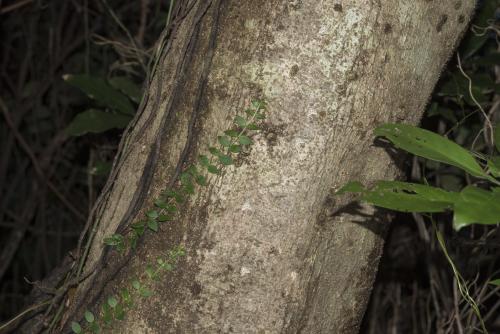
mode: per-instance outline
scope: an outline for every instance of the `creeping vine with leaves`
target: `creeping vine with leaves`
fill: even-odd
[[[253,144],[251,134],[261,129],[259,123],[265,119],[266,102],[262,100],[252,100],[250,108],[246,109],[244,116],[238,115],[234,118],[233,126],[218,137],[218,145],[208,147],[208,155],[199,155],[197,162],[190,165],[180,174],[178,182],[173,188],[165,189],[154,202],[154,206],[146,211],[143,219],[130,225],[129,229],[122,234],[114,234],[104,239],[104,244],[111,247],[121,253],[127,250],[136,248],[138,240],[148,231],[153,232],[159,232],[163,223],[174,221],[178,213],[180,204],[184,203],[189,196],[194,194],[197,186],[207,186],[209,179],[209,175],[219,175],[225,167],[233,164],[236,156]],[[111,328],[115,320],[123,320],[127,312],[135,307],[135,301],[139,298],[148,298],[154,294],[153,289],[154,282],[160,280],[162,276],[173,270],[181,257],[185,255],[185,250],[181,244],[170,251],[162,257],[157,258],[155,263],[150,263],[146,265],[142,274],[131,279],[127,288],[123,288],[119,294],[109,296],[101,306],[99,313],[95,314],[88,310],[84,314],[84,321],[72,321],[71,326],[73,333],[98,333],[105,329]]]

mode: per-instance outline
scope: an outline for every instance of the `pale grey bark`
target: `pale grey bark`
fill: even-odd
[[[138,202],[139,208],[147,207],[167,183],[186,143],[189,120],[197,113],[193,146],[189,150],[191,158],[204,151],[230,123],[236,113],[242,111],[253,97],[264,97],[269,103],[265,131],[254,138],[255,143],[249,154],[219,177],[210,179],[210,187],[201,189],[185,209],[181,219],[159,233],[148,237],[136,256],[107,284],[102,297],[117,290],[128,277],[144,270],[145,261],[180,243],[186,246],[187,256],[171,276],[157,284],[154,297],[138,301],[138,308],[116,325],[118,333],[356,333],[367,303],[381,253],[385,223],[374,218],[371,208],[362,208],[366,215],[331,212],[348,203],[332,203],[331,192],[350,180],[370,181],[394,178],[397,170],[384,150],[373,145],[372,128],[383,122],[417,123],[441,70],[466,26],[474,5],[473,1],[388,0],[384,1],[352,0],[337,1],[295,0],[212,1],[206,12],[202,8],[210,2],[197,1],[183,20],[151,86],[149,101],[125,140],[117,175],[98,212],[99,223],[88,261],[88,269],[101,258],[103,237],[111,235],[133,206],[134,195],[145,180],[143,172],[153,149],[158,153],[146,199]],[[80,285],[80,296],[92,291],[94,282]]]

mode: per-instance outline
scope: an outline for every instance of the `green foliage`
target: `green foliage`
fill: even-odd
[[[467,186],[459,192],[451,192],[426,185],[393,181],[378,181],[372,189],[366,189],[358,182],[352,182],[343,187],[337,194],[349,192],[362,194],[360,199],[377,206],[401,212],[443,212],[449,210],[454,212],[453,226],[457,230],[474,223],[483,224],[496,224],[500,222],[500,193],[471,186]],[[489,161],[489,174],[483,170],[470,151],[443,137],[429,131],[408,125],[396,124],[385,124],[375,129],[375,134],[387,138],[396,146],[416,155],[435,161],[449,164],[462,169],[466,172],[476,177],[486,179],[498,184],[496,171],[496,157]]]
[[[82,333],[82,328],[79,323],[75,322],[72,322],[71,325],[72,331],[77,334]]]
[[[106,81],[98,77],[87,75],[72,75],[68,74],[63,77],[67,82],[83,91],[88,96],[104,106],[128,115],[134,115],[135,109],[127,97],[121,93],[121,92],[107,84]]]
[[[142,97],[142,93],[141,88],[134,83],[131,79],[125,76],[118,76],[108,79],[111,86],[119,90],[136,103],[140,103]]]
[[[466,186],[460,193],[459,197],[454,204],[454,214],[453,227],[458,230],[463,227],[474,223],[485,224],[496,224],[500,222],[500,193],[486,190],[473,186]]]
[[[112,308],[115,308],[117,306],[118,302],[118,301],[114,296],[110,296],[112,297],[109,297],[107,301],[108,305]]]
[[[445,191],[441,189],[425,185],[393,181],[378,181],[371,190],[366,189],[359,183],[349,183],[338,192],[338,194],[349,192],[361,193],[361,199],[377,206],[397,211],[408,212],[441,212],[452,208],[454,202],[458,196],[454,193]]]
[[[78,114],[71,122],[66,129],[66,133],[72,136],[80,136],[89,133],[100,133],[115,128],[122,129],[126,127],[130,121],[132,117],[118,113],[112,113],[94,109],[90,109]]]
[[[88,323],[90,323],[94,322],[95,318],[95,317],[92,312],[91,312],[87,310],[84,315],[85,319]]]
[[[496,280],[492,280],[488,283],[496,286],[500,286],[500,279],[494,279]]]
[[[443,231],[461,239],[467,235],[472,243],[479,241],[486,243],[493,231],[485,226],[500,224],[500,198],[499,194],[500,176],[500,133],[495,126],[492,134],[492,120],[499,120],[494,113],[496,106],[496,98],[500,92],[500,85],[496,82],[499,75],[492,70],[500,61],[498,50],[498,0],[479,2],[478,11],[471,26],[474,33],[469,33],[462,43],[457,56],[456,65],[444,73],[423,123],[427,127],[435,127],[442,133],[446,132],[444,136],[404,124],[384,124],[375,130],[375,134],[389,141],[395,146],[417,156],[412,171],[412,177],[420,177],[423,184],[387,181],[379,181],[368,189],[358,182],[350,182],[337,193],[353,193],[358,195],[361,200],[383,208],[404,212],[414,212],[419,217],[431,222],[438,242],[452,270],[452,274],[464,303],[459,303],[461,311],[456,316],[458,324],[463,321],[464,326],[487,333],[486,327],[481,315],[479,306],[472,297],[486,291],[472,293],[468,290],[486,277],[491,285],[500,285],[500,279],[490,281],[494,266],[488,266],[488,270],[478,270],[485,258],[497,259],[490,250],[479,245],[472,247],[458,243],[453,244],[461,266],[469,262],[478,272],[473,284],[467,283],[459,272],[447,250],[444,240]],[[453,229],[438,230],[434,221],[435,216],[452,223]],[[473,224],[481,224],[485,227],[463,229]],[[465,322],[464,308],[471,311]],[[449,212],[454,214],[433,215],[437,212]],[[473,319],[472,314],[476,314],[477,320]],[[468,252],[474,259],[467,257]],[[439,313],[443,310],[434,310]]]
[[[238,139],[239,139],[239,143],[242,145],[248,145],[252,144],[252,140],[248,137],[244,135],[240,135]]]
[[[153,207],[144,212],[144,219],[131,224],[129,230],[124,234],[114,234],[103,239],[104,244],[113,248],[120,252],[135,248],[139,239],[146,234],[146,230],[153,232],[160,231],[162,223],[174,220],[180,204],[196,191],[196,186],[208,186],[209,174],[220,175],[225,167],[234,164],[234,154],[241,153],[243,145],[249,145],[253,143],[248,135],[248,131],[255,131],[260,128],[253,122],[257,119],[264,120],[265,101],[253,100],[251,109],[246,110],[247,118],[236,116],[233,123],[234,128],[224,131],[225,135],[216,137],[220,147],[209,146],[208,150],[211,154],[210,158],[206,155],[201,154],[195,163],[188,165],[180,174],[176,187],[162,191],[160,197],[153,201]],[[86,311],[85,316],[88,325],[86,328],[91,331],[98,330],[111,325],[113,321],[124,319],[127,310],[133,307],[135,298],[148,298],[154,294],[153,282],[159,280],[162,273],[170,272],[181,257],[185,256],[185,250],[181,245],[169,251],[164,257],[158,258],[155,263],[147,263],[142,276],[129,281],[130,289],[123,289],[120,295],[110,296],[101,308],[100,317],[95,316],[90,311]],[[76,326],[81,326],[75,322]]]
[[[73,119],[66,129],[67,133],[72,136],[80,136],[89,133],[101,133],[114,128],[120,129],[125,128],[132,118],[135,112],[135,108],[130,100],[139,103],[141,98],[141,90],[128,78],[124,76],[120,76],[114,77],[109,80],[109,84],[103,79],[99,77],[87,75],[65,75],[64,78],[70,84],[78,88],[100,105],[111,110],[107,111],[93,108],[80,113]]]
[[[229,147],[231,145],[231,141],[229,137],[227,136],[219,136],[218,139],[219,143],[223,146],[225,147]]]
[[[220,155],[219,158],[220,163],[227,166],[233,164],[233,160],[232,160],[231,156],[227,155]]]
[[[409,125],[401,124],[385,124],[375,129],[374,133],[378,136],[383,136],[392,142],[395,146],[415,155],[423,157],[432,160],[449,164],[462,169],[474,176],[488,179],[488,175],[485,173],[469,151],[449,140],[441,136],[430,131]]]

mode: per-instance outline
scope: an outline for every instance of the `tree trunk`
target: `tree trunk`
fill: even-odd
[[[110,180],[96,211],[90,249],[85,266],[86,270],[98,269],[78,286],[63,319],[68,323],[79,318],[88,306],[98,315],[98,306],[109,296],[130,285],[131,278],[143,275],[147,263],[181,243],[187,251],[173,271],[154,285],[152,297],[135,299],[136,307],[112,325],[115,333],[357,333],[367,303],[381,253],[386,224],[368,207],[352,210],[334,200],[331,192],[351,179],[366,182],[397,177],[397,169],[384,149],[373,146],[372,128],[383,122],[417,123],[441,71],[469,20],[474,5],[472,1],[391,0],[381,1],[256,0],[250,1],[220,0],[193,0],[180,6],[169,41],[164,50],[140,112],[126,134]],[[140,219],[165,187],[174,181],[180,170],[217,141],[217,136],[230,127],[234,116],[244,110],[252,98],[264,98],[269,103],[263,132],[254,137],[251,149],[221,175],[210,178],[208,187],[200,187],[183,207],[177,220],[161,226],[159,233],[147,233],[135,251],[123,256],[103,245],[103,238],[126,229],[129,224]]]

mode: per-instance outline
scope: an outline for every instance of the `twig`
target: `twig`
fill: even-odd
[[[34,0],[22,0],[4,7],[0,9],[0,15],[2,15],[15,10],[24,6],[32,2]]]
[[[463,76],[468,80],[468,88],[470,96],[473,101],[479,109],[483,115],[485,119],[485,122],[489,130],[490,140],[490,141],[491,146],[494,142],[494,136],[493,127],[491,122],[488,116],[485,111],[476,99],[472,91],[472,81],[470,77],[466,74],[462,67],[459,53],[457,53],[457,55],[458,67]],[[487,135],[487,131],[485,131],[485,139],[488,140]]]
[[[8,321],[0,326],[0,333],[4,330],[8,329],[8,327],[12,325],[17,321],[23,317],[25,315],[33,311],[35,311],[42,308],[50,303],[50,300],[46,300],[38,304],[31,306]]]
[[[149,4],[149,0],[141,0],[141,4],[140,9],[141,7],[140,15],[140,19],[139,28],[137,33],[136,38],[139,44],[142,45],[144,40],[144,38],[147,22],[148,10]]]

